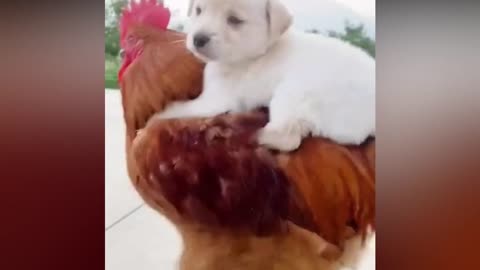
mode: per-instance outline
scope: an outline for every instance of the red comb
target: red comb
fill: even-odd
[[[156,0],[141,0],[138,2],[134,0],[130,0],[130,4],[123,10],[122,15],[120,21],[120,40],[123,41],[126,39],[127,29],[131,26],[137,24],[148,25],[159,29],[166,30],[170,20],[171,15],[170,10]]]

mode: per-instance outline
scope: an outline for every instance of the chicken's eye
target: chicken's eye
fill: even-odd
[[[201,14],[202,10],[200,7],[196,7],[196,14],[197,16]]]
[[[235,16],[232,15],[227,18],[227,21],[230,25],[237,26],[243,23],[244,21]]]

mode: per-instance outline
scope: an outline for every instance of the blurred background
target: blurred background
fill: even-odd
[[[375,58],[375,0],[282,0],[288,7],[294,16],[294,26],[301,30],[336,37],[344,40],[362,48]],[[122,9],[128,2],[128,0],[105,0],[105,87],[112,89],[118,88],[117,77],[117,72],[119,64],[119,42],[118,21]],[[172,13],[172,19],[168,28],[180,31],[184,31],[187,18],[187,12],[189,0],[164,0],[165,5],[169,7]]]

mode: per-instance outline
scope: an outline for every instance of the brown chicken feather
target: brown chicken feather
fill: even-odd
[[[309,211],[313,218],[314,226],[313,230],[329,242],[342,246],[346,237],[344,227],[349,226],[365,237],[369,228],[374,229],[375,215],[375,192],[374,155],[375,143],[372,138],[360,146],[342,146],[325,139],[315,138],[309,138],[304,141],[299,149],[293,153],[277,155],[281,167],[291,183],[295,185],[307,205],[303,211]]]
[[[271,152],[255,144],[254,139],[256,132],[268,122],[268,111],[257,111],[243,114],[223,115],[211,119],[151,120],[153,114],[162,110],[169,103],[176,100],[194,98],[201,92],[203,65],[186,50],[183,42],[184,34],[172,31],[155,29],[146,25],[135,25],[128,29],[129,44],[142,50],[126,69],[121,81],[122,97],[126,130],[127,163],[130,177],[137,191],[148,204],[170,219],[180,231],[186,247],[182,264],[208,251],[212,255],[208,266],[181,269],[226,269],[228,263],[212,266],[223,259],[243,254],[249,258],[248,269],[273,269],[275,262],[281,262],[285,265],[304,265],[304,269],[317,269],[318,263],[315,253],[316,245],[310,236],[316,234],[341,248],[346,239],[346,226],[352,227],[356,233],[365,235],[369,226],[374,228],[375,214],[375,139],[370,139],[361,146],[343,146],[321,138],[307,138],[296,152],[285,154]],[[257,256],[278,256],[267,268]],[[290,250],[281,256],[275,253],[275,249],[284,247]],[[206,249],[207,243],[214,246],[218,244],[220,249]],[[135,135],[139,129],[143,130],[140,136]],[[244,264],[240,263],[227,269],[231,269]],[[284,267],[279,269],[301,269]]]
[[[375,187],[373,169],[368,151],[374,147],[374,142],[370,141],[361,146],[344,147],[324,139],[307,139],[296,152],[288,154],[274,154],[252,142],[257,131],[267,123],[268,117],[265,112],[253,112],[248,114],[224,115],[209,119],[156,120],[151,121],[136,143],[134,155],[140,169],[140,173],[150,188],[159,191],[175,208],[184,218],[197,221],[206,225],[250,230],[258,235],[276,233],[283,220],[287,220],[318,234],[331,243],[342,246],[345,239],[345,227],[350,226],[360,233],[365,234],[369,226],[373,226],[374,220]]]
[[[120,82],[125,121],[127,128],[127,153],[130,148],[130,144],[135,137],[136,132],[144,127],[150,116],[164,108],[169,101],[194,98],[200,94],[203,79],[202,72],[204,65],[186,52],[183,43],[184,35],[177,32],[168,30],[160,32],[155,28],[140,25],[130,28],[130,36],[134,37],[135,42],[140,44],[142,52],[128,67],[125,77]],[[128,166],[130,177],[135,177],[130,160]]]

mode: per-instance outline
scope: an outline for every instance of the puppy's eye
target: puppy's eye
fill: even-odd
[[[196,14],[197,16],[201,14],[202,10],[200,7],[196,7]]]
[[[231,25],[237,26],[238,25],[242,24],[244,21],[235,16],[232,15],[227,18],[228,23]]]

